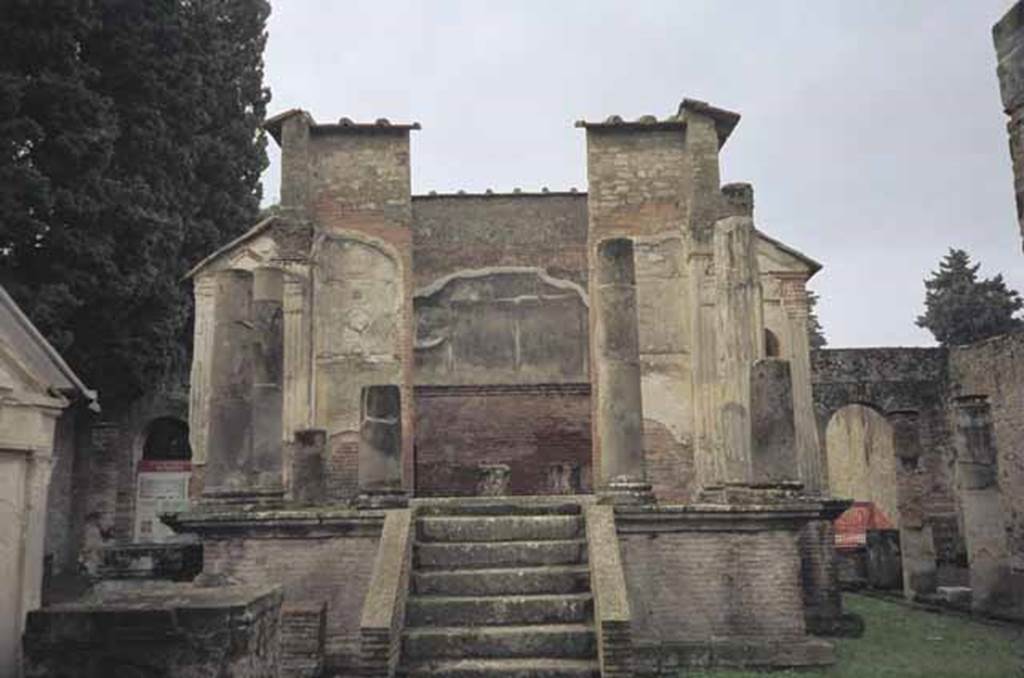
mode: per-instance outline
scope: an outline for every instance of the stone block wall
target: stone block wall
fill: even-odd
[[[205,678],[212,675],[234,678],[274,678],[278,677],[281,592],[273,587],[237,587],[226,589],[201,589],[187,584],[118,592],[71,604],[53,606],[32,612],[28,619],[24,644],[25,651],[24,672],[25,678],[105,678],[109,676],[174,676],[178,678]]]
[[[508,464],[511,468],[509,492],[513,494],[550,494],[552,490],[549,480],[552,464],[574,464],[578,469],[579,491],[590,492],[592,487],[590,460],[590,390],[587,384],[550,384],[527,386],[421,386],[416,389],[417,435],[416,443],[417,495],[477,494],[480,462]]]

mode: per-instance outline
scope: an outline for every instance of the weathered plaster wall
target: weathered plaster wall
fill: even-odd
[[[420,290],[415,299],[417,322],[416,385],[515,384],[576,383],[586,382],[588,356],[587,343],[587,303],[585,291],[574,282],[550,277],[538,269],[504,268],[440,279],[434,285]]]
[[[899,520],[897,477],[897,460],[893,443],[892,427],[881,414],[866,405],[852,404],[839,409],[829,421],[826,434],[826,446],[828,457],[828,476],[832,482],[831,492],[836,496],[874,503],[895,526]]]
[[[950,369],[951,395],[985,395],[989,398],[997,457],[998,483],[1002,496],[1005,515],[1009,532],[1011,563],[1015,570],[1024,571],[1024,332],[997,337],[968,346],[950,349]]]
[[[474,494],[481,462],[508,463],[512,468],[511,491],[518,494],[550,492],[547,465],[567,462],[578,466],[582,487],[590,487],[590,435],[579,428],[589,426],[588,345],[587,333],[586,196],[575,193],[419,196],[413,200],[415,278],[416,358],[417,408],[416,442],[417,492]]]

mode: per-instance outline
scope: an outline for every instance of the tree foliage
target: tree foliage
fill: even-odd
[[[807,294],[808,298],[808,315],[807,324],[810,349],[815,350],[825,348],[827,344],[827,340],[822,326],[816,312],[816,308],[820,298],[816,292],[808,290]]]
[[[1014,315],[1024,307],[1024,302],[1018,292],[1008,288],[1001,274],[983,280],[978,277],[979,264],[972,264],[969,255],[963,250],[951,248],[938,267],[924,283],[926,290],[925,313],[917,318],[916,324],[930,331],[941,345],[961,345],[1024,328],[1024,321]]]
[[[263,0],[8,0],[0,21],[0,280],[33,320],[109,407],[124,403],[157,384],[181,379],[187,364],[191,299],[182,277],[192,262],[245,230],[258,215],[261,170],[266,166],[265,142],[260,129],[269,95],[262,85],[262,53],[269,5]]]

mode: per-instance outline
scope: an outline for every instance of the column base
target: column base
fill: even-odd
[[[383,489],[373,489],[363,490],[356,499],[355,503],[358,508],[363,509],[375,509],[404,508],[408,506],[410,493],[403,489]]]
[[[604,488],[598,491],[599,503],[625,506],[653,504],[655,500],[651,484],[646,482],[625,478],[611,480]]]

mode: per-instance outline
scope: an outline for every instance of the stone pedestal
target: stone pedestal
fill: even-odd
[[[327,469],[325,457],[327,449],[326,440],[326,431],[318,428],[296,431],[294,441],[288,445],[288,456],[291,469],[289,477],[288,497],[298,505],[316,505],[324,502],[326,498],[326,477]]]
[[[597,468],[599,492],[618,502],[649,501],[650,487],[646,480],[643,451],[643,422],[633,243],[628,239],[612,239],[598,243],[592,276],[594,349],[592,353],[597,385],[595,427],[600,453]]]
[[[912,600],[935,592],[937,581],[936,554],[931,526],[923,525],[918,527],[902,526],[900,530],[900,539],[902,566],[903,591],[906,598]]]
[[[377,385],[364,387],[361,394],[361,418],[358,460],[359,504],[366,507],[404,506],[409,498],[402,486],[401,473],[402,425],[400,388],[396,385]]]

